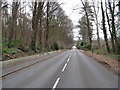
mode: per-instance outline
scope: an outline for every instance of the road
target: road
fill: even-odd
[[[73,50],[69,50],[61,53],[57,55],[46,60],[40,62],[36,64],[21,70],[10,75],[3,79],[3,88],[118,88],[118,77],[100,64],[98,63],[94,60],[78,50],[74,49]]]

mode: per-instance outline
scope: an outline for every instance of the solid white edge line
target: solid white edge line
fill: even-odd
[[[58,78],[55,83],[52,89],[53,90],[56,88],[60,80],[60,78]]]
[[[67,65],[67,63],[66,63],[63,68],[62,71],[62,73],[65,69]]]

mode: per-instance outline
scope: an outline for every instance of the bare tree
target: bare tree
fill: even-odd
[[[17,1],[18,2],[13,2],[12,5],[12,14],[11,25],[11,29],[9,33],[9,42],[8,47],[12,47],[11,46],[12,41],[16,39],[16,35],[17,23],[17,15],[20,3]]]
[[[46,20],[46,27],[45,40],[46,43],[45,44],[46,48],[50,49],[49,48],[49,42],[48,38],[49,32],[49,12],[50,6],[50,2],[47,2],[47,8],[46,15],[47,13]]]
[[[90,51],[92,48],[92,32],[90,28],[90,21],[89,17],[88,10],[89,7],[87,6],[88,2],[87,1],[83,2],[83,0],[81,0],[85,14],[87,21],[88,34],[90,46]]]
[[[115,47],[113,35],[111,28],[110,19],[108,14],[108,10],[107,3],[105,0],[106,13],[107,21],[109,30],[111,37],[112,50],[114,53],[115,51]]]
[[[94,13],[95,17],[95,21],[97,32],[97,39],[98,47],[100,47],[100,41],[99,32],[99,28],[98,17],[99,5],[98,8],[98,12],[96,9],[95,5],[94,0],[92,0],[93,4]],[[97,5],[98,5],[98,4],[97,3]]]
[[[105,25],[105,17],[104,13],[103,4],[102,0],[101,1],[101,5],[102,17],[102,24],[104,36],[106,47],[108,52],[110,52],[109,44],[108,44],[107,31]]]
[[[108,4],[111,15],[112,23],[111,22],[112,26],[112,31],[113,37],[115,41],[116,47],[116,52],[119,53],[119,43],[118,43],[116,30],[115,23],[115,2],[113,2],[113,6],[112,8],[111,3],[112,2],[108,1]]]
[[[38,6],[38,10],[39,20],[39,24],[38,28],[39,34],[39,44],[41,48],[42,45],[42,22],[43,14],[43,10],[44,2],[39,2]]]

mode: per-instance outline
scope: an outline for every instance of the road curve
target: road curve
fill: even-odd
[[[74,49],[73,50],[69,50],[62,53],[51,58],[36,64],[30,67],[19,71],[15,73],[10,75],[4,79],[3,78],[2,84],[3,82],[3,88],[118,88],[118,76],[109,71],[104,67],[91,58],[87,56],[78,50]]]

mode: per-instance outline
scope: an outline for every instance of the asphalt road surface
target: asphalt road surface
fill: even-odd
[[[12,74],[8,76],[2,81],[3,85],[3,88],[54,88],[52,89],[59,88],[118,88],[118,76],[114,74],[97,62],[91,58],[87,56],[78,50],[74,49],[73,50],[69,50],[61,53],[55,56],[36,64],[19,71]]]

